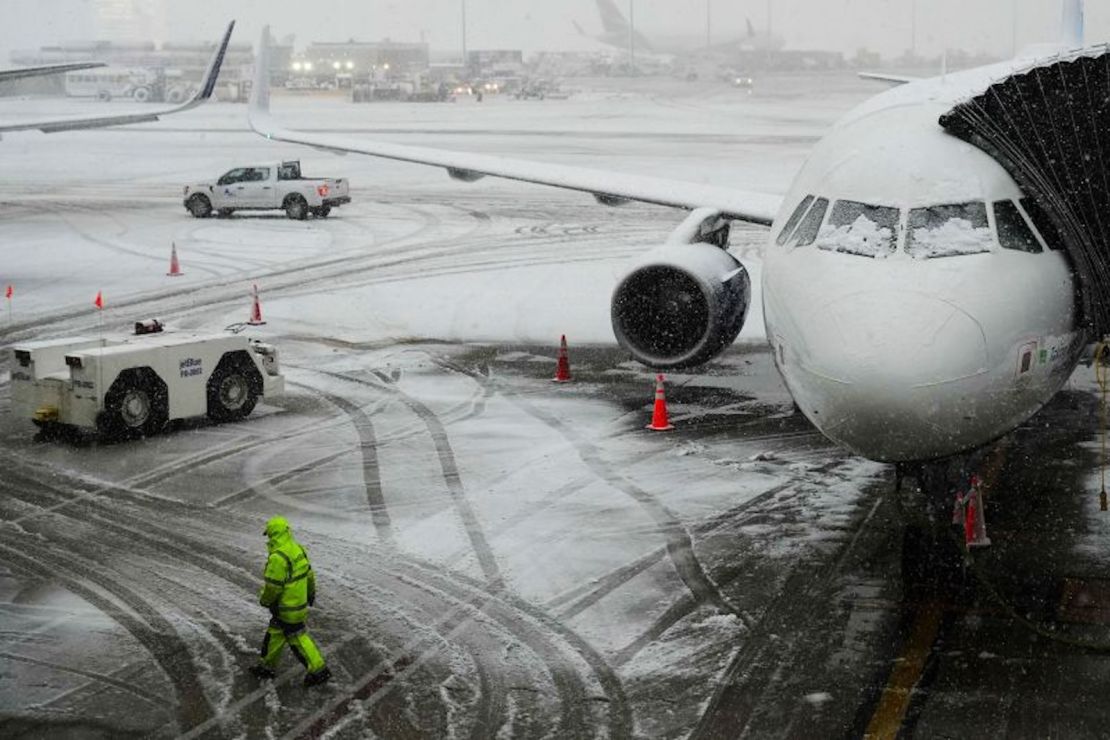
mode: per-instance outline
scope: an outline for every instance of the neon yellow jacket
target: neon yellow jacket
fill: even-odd
[[[298,624],[305,621],[310,603],[315,601],[315,576],[305,550],[293,538],[289,531],[283,531],[270,538],[267,545],[269,553],[264,572],[264,584],[259,596],[259,603],[270,610],[282,622]]]

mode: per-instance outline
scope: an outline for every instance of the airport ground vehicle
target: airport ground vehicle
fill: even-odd
[[[249,416],[260,398],[278,396],[285,390],[276,348],[235,333],[201,334],[163,330],[161,322],[150,320],[136,323],[135,334],[121,337],[73,337],[17,344],[12,349],[11,398],[14,415],[30,419],[43,430],[66,430],[96,434],[108,438],[125,438],[157,434],[169,421],[207,415],[213,421],[231,421]]]
[[[328,216],[332,208],[350,202],[348,180],[341,178],[303,178],[299,160],[233,168],[213,183],[204,183],[184,186],[184,206],[194,217],[205,218],[215,213],[225,218],[238,210],[284,210],[290,219],[303,220],[310,215],[323,218]]]
[[[105,101],[120,97],[132,99],[137,102],[166,102],[174,104],[181,104],[196,92],[196,85],[184,80],[180,70],[169,70],[161,68],[122,69],[104,68],[70,73],[65,78],[66,94],[72,97],[93,97]]]

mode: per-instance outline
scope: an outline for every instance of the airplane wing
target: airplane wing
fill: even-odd
[[[861,72],[857,75],[862,79],[871,80],[889,83],[896,85],[908,84],[923,79],[918,77],[896,75],[883,73],[877,73]]]
[[[78,63],[64,63],[29,67],[13,68],[0,70],[0,82],[32,77],[45,76],[107,66],[102,62],[82,62]]]
[[[658,178],[618,174],[608,171],[551,164],[493,156],[379,142],[353,137],[311,134],[283,129],[271,117],[269,109],[269,28],[263,30],[256,66],[249,110],[250,127],[270,140],[304,145],[339,153],[358,153],[383,158],[444,168],[452,178],[470,183],[488,176],[589,193],[603,205],[618,205],[633,201],[686,209],[713,208],[727,218],[770,226],[782,201],[782,195],[747,191]]]
[[[152,111],[108,116],[61,118],[43,121],[0,124],[0,132],[36,129],[48,133],[157,121],[162,116],[180,112],[196,107],[210,98],[214,90],[217,79],[235,23],[233,20],[229,25],[221,42],[216,49],[210,61],[205,74],[203,85],[191,99],[178,106],[156,109]]]

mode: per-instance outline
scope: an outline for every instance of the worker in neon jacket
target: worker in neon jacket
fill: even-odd
[[[285,518],[278,516],[268,520],[264,532],[268,539],[268,556],[264,573],[264,583],[259,598],[260,604],[270,610],[271,617],[261,649],[261,660],[251,671],[258,678],[273,678],[284,647],[288,643],[293,653],[306,669],[304,684],[310,686],[325,683],[331,676],[322,655],[305,628],[308,611],[315,601],[315,577],[305,549],[294,540],[289,524]]]

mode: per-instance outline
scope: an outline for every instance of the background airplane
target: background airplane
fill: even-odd
[[[214,52],[206,70],[203,83],[195,95],[180,105],[143,112],[102,116],[68,117],[13,123],[0,123],[0,133],[25,130],[37,130],[47,133],[158,121],[161,116],[173,114],[194,108],[210,98],[214,90],[235,24],[232,20]],[[105,65],[98,63],[76,63],[0,71],[0,80],[60,73]]]
[[[673,55],[704,54],[726,54],[731,52],[756,50],[769,51],[781,49],[786,43],[779,35],[757,31],[750,19],[746,19],[747,32],[745,36],[707,45],[704,36],[675,37],[660,39],[650,39],[637,30],[633,35],[636,49],[657,54]],[[601,42],[622,49],[628,49],[630,40],[630,22],[612,0],[596,0],[603,27],[603,33],[591,36]],[[575,24],[580,33],[588,35],[580,25]]]

